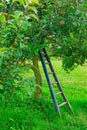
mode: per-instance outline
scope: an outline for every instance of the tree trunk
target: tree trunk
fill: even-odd
[[[34,95],[36,99],[39,99],[41,96],[42,90],[41,89],[42,83],[42,79],[39,67],[38,62],[38,56],[34,55],[33,58],[33,68],[34,74],[36,78],[36,90]]]

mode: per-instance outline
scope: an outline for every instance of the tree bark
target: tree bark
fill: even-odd
[[[36,99],[39,99],[41,96],[42,92],[41,88],[42,84],[42,79],[39,67],[38,60],[38,56],[34,55],[33,58],[33,68],[34,74],[36,78],[36,90],[34,95]]]

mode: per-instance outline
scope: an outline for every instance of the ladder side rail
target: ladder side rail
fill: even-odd
[[[51,81],[49,77],[48,73],[44,60],[43,56],[41,52],[39,52],[40,59],[42,64],[45,75],[49,86],[50,91],[54,104],[55,108],[57,112],[58,113],[59,113],[60,118],[61,116],[60,110],[58,104],[56,100],[56,97],[53,90]]]

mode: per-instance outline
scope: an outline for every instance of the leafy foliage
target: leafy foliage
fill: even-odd
[[[0,84],[3,85],[3,90],[6,90],[6,94],[8,97],[9,92],[14,91],[15,86],[16,87],[19,87],[19,83],[21,87],[22,85],[23,87],[23,80],[21,76],[20,77],[20,72],[22,71],[21,67],[25,66],[25,61],[28,60],[28,61],[32,59],[33,55],[38,53],[38,49],[37,46],[35,44],[28,42],[30,41],[29,32],[32,31],[31,28],[31,24],[33,21],[34,19],[34,22],[38,22],[37,11],[36,7],[32,5],[31,6],[29,1],[24,2],[26,1],[20,0],[13,0],[15,1],[10,1],[4,2],[0,5],[6,4],[0,9],[4,11],[0,12],[0,23],[1,27],[0,32],[1,35],[0,40],[0,77]],[[34,4],[37,5],[39,4],[38,1],[33,1]],[[37,48],[37,51],[33,51],[36,49]],[[9,5],[9,9],[8,7]]]
[[[42,17],[41,18],[42,25],[41,26],[43,29],[43,33],[41,34],[44,34],[46,39],[45,42],[47,41],[49,45],[49,43],[50,43],[53,49],[51,49],[54,55],[56,54],[63,58],[63,66],[65,70],[74,69],[75,66],[80,64],[81,66],[85,61],[86,58],[87,60],[87,35],[86,37],[87,29],[87,14],[86,10],[87,4],[85,1],[78,1],[80,2],[70,0],[68,1],[50,1],[48,0],[47,2],[43,2],[43,8],[41,5],[42,10],[40,12]]]
[[[2,0],[2,2],[0,2],[0,51],[0,83],[4,86],[9,86],[14,88],[15,84],[14,81],[17,80],[21,79],[19,74],[17,73],[20,73],[20,69],[16,69],[22,67],[20,66],[25,66],[26,62],[31,63],[34,55],[38,55],[38,51],[42,48],[45,47],[50,50],[50,54],[62,57],[63,63],[63,68],[68,71],[74,69],[75,66],[84,64],[87,58],[87,35],[86,37],[87,29],[87,14],[86,10],[87,6],[87,2],[84,0],[85,1],[79,0],[80,1],[74,0],[76,1],[70,0],[64,0],[60,1],[54,0],[40,1],[40,3],[36,0]]]

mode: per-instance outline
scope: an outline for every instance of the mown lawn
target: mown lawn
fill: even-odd
[[[24,93],[20,92],[15,92],[13,96],[8,100],[8,99],[5,100],[3,96],[3,103],[0,104],[0,130],[87,130],[87,66],[84,66],[80,67],[80,66],[73,71],[69,74],[64,71],[61,66],[61,61],[59,61],[59,62],[54,59],[53,60],[53,64],[57,73],[57,75],[64,90],[66,95],[70,102],[74,112],[74,114],[69,110],[67,106],[64,106],[61,108],[62,118],[59,118],[59,117],[55,111],[50,95],[50,94],[45,77],[40,63],[40,67],[43,79],[43,86],[42,90],[43,90],[42,96],[40,100],[34,100],[33,95],[29,96],[27,90],[28,92],[28,89],[24,89]],[[26,73],[24,76],[27,77],[27,76],[32,77],[33,74]]]

